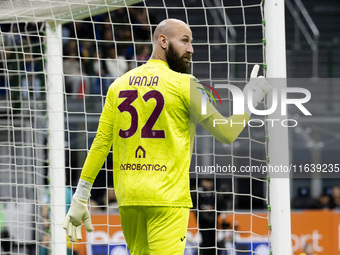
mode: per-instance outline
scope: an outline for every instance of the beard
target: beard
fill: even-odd
[[[190,63],[191,58],[191,54],[188,53],[181,56],[179,54],[174,48],[172,43],[169,43],[169,47],[167,51],[166,49],[166,59],[168,64],[171,70],[182,73],[189,73]]]

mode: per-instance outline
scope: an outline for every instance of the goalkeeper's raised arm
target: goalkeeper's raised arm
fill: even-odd
[[[205,118],[200,117],[197,121],[217,139],[222,143],[231,144],[239,135],[242,131],[246,125],[223,125],[225,124],[220,125],[216,124],[216,119],[220,123],[247,123],[251,115],[251,112],[248,107],[248,104],[245,103],[244,108],[245,110],[243,115],[232,115],[231,117],[227,118],[217,111],[215,109],[212,104],[207,104],[207,113]],[[247,102],[249,92],[252,98],[251,102],[255,108],[262,101],[265,96],[272,88],[263,76],[258,76],[259,65],[255,65],[252,70],[249,83],[245,86],[243,90],[245,102]],[[197,111],[198,115],[201,111],[200,109],[201,105],[201,96],[198,91],[192,90],[191,109],[193,111]],[[193,87],[200,87],[201,85],[194,78],[193,83]]]
[[[131,254],[165,254],[184,254],[189,211],[192,206],[189,183],[189,170],[197,121],[223,143],[232,143],[245,127],[226,128],[228,127],[213,128],[214,118],[224,118],[211,104],[207,102],[207,114],[201,115],[201,95],[199,83],[195,83],[193,76],[188,74],[192,55],[194,51],[192,45],[192,31],[186,23],[176,19],[166,19],[157,26],[153,35],[153,50],[151,58],[147,63],[128,72],[119,78],[110,86],[104,108],[100,118],[97,134],[85,162],[74,198],[65,220],[64,227],[72,240],[81,239],[80,228],[83,220],[87,231],[92,231],[90,216],[87,209],[87,203],[92,185],[106,158],[112,145],[114,185],[115,193],[117,197],[123,232]],[[255,81],[248,86],[253,90],[254,102],[260,102],[269,89],[260,87]],[[246,111],[243,115],[231,116],[236,122],[250,117]],[[257,78],[258,66],[252,74],[252,80]],[[195,86],[192,91],[190,84]]]

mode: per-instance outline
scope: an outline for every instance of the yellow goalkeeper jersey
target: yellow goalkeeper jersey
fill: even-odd
[[[190,84],[194,80],[193,76],[172,71],[166,62],[159,60],[149,60],[147,63],[128,72],[119,78],[110,86],[103,111],[101,115],[97,134],[83,168],[81,178],[92,183],[104,161],[103,155],[107,155],[112,144],[114,181],[114,186],[119,206],[138,205],[192,207],[189,183],[189,171],[195,132],[196,122],[208,117],[217,110],[208,103],[208,110],[206,115],[201,115],[200,94],[198,86],[202,86],[194,81],[194,91],[190,91]],[[190,103],[191,94],[197,95],[196,103]]]

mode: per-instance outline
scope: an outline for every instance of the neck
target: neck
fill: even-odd
[[[166,59],[165,55],[163,54],[158,53],[160,52],[154,51],[151,56],[150,59],[163,60],[161,61],[167,62]]]

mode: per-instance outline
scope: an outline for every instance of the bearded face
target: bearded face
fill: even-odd
[[[176,50],[171,42],[169,42],[169,46],[167,50],[166,51],[166,59],[168,64],[171,70],[182,73],[188,73],[189,71],[190,66],[191,54],[189,53],[185,53],[181,55],[177,50],[176,52]]]

